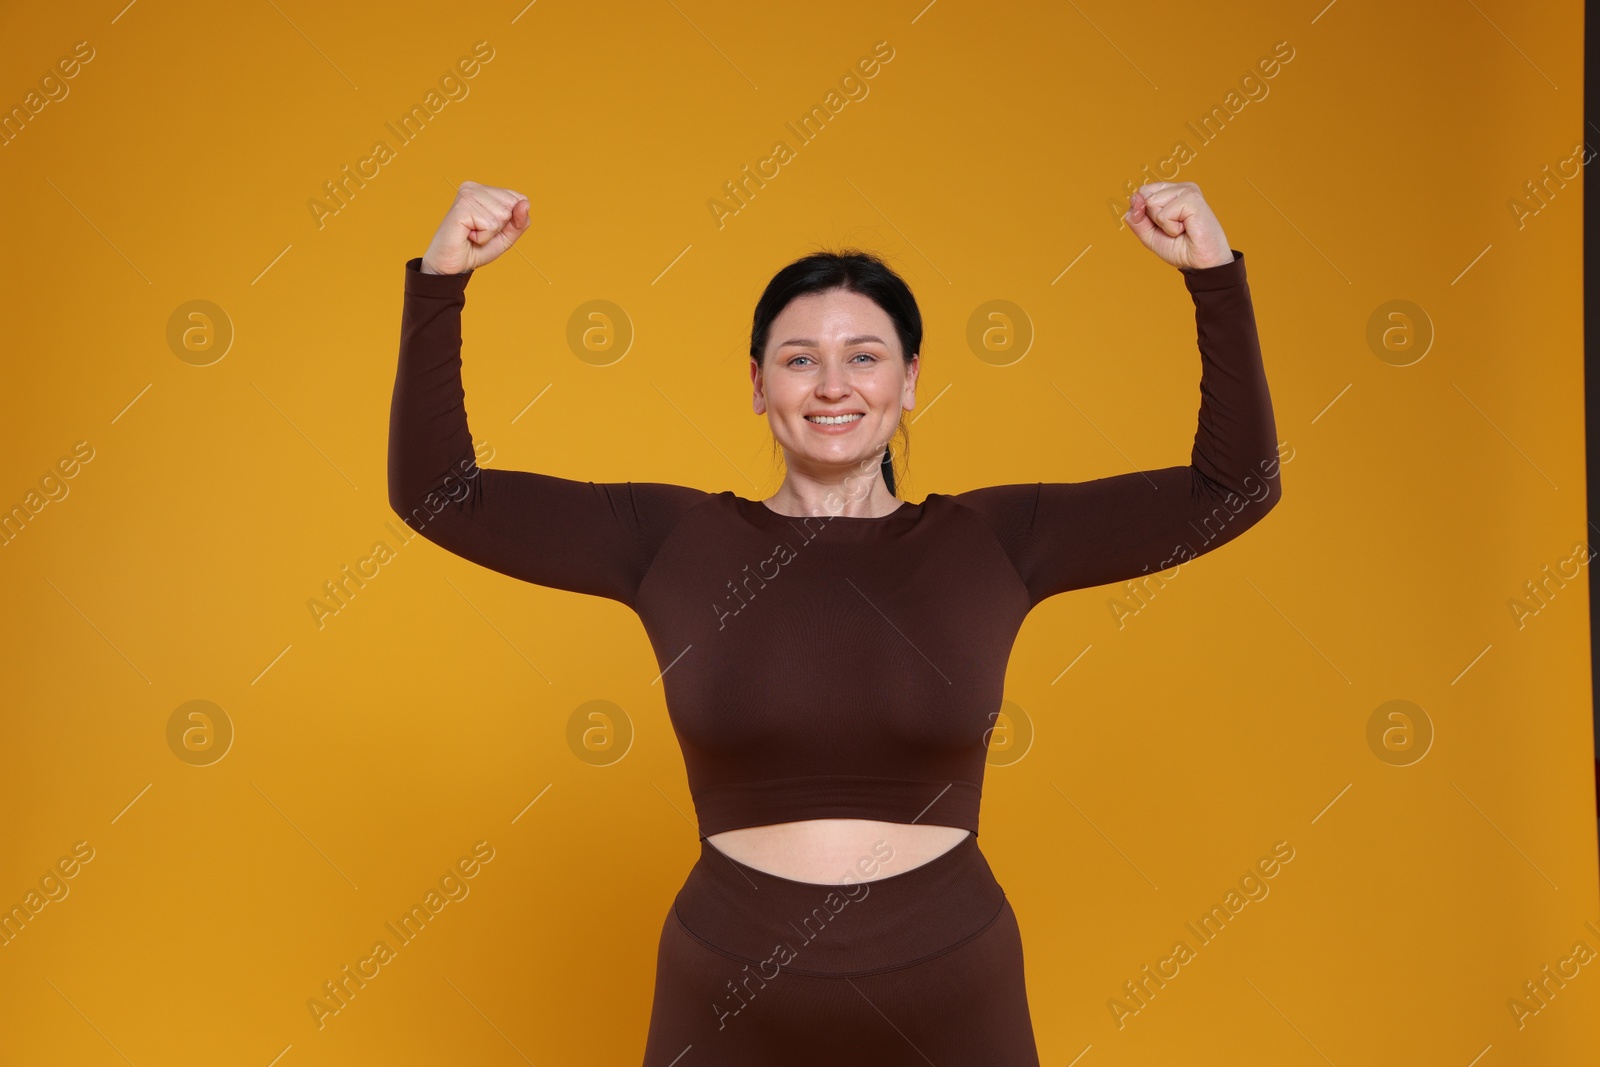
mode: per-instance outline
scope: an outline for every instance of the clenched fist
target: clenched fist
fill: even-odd
[[[1232,251],[1218,221],[1195,183],[1154,182],[1140,186],[1130,199],[1131,207],[1124,219],[1143,244],[1167,263],[1178,268],[1204,268],[1222,265],[1234,261]]]
[[[516,191],[465,180],[459,188],[456,197],[423,256],[420,266],[423,273],[456,274],[475,269],[493,261],[508,249],[527,229],[530,220],[528,197]]]

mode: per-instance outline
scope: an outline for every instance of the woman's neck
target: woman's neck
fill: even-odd
[[[829,515],[847,517],[882,517],[896,510],[905,502],[888,491],[880,472],[874,471],[870,482],[860,475],[853,475],[834,483],[821,482],[791,472],[776,492],[765,502],[767,506],[783,514],[798,515]]]

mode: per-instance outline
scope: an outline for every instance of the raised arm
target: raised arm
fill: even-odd
[[[467,182],[426,255],[406,262],[398,367],[392,397],[388,451],[389,504],[416,532],[459,556],[527,582],[615,599],[630,606],[656,552],[679,516],[710,495],[696,488],[658,483],[598,483],[479,466],[467,420],[461,374],[461,313],[472,270],[495,258],[527,227],[526,200],[515,193]],[[464,255],[449,242],[453,232],[474,246]],[[447,272],[429,273],[423,267],[434,256]],[[503,241],[489,256],[478,246]]]
[[[1074,482],[999,485],[956,494],[956,499],[976,511],[994,531],[1028,589],[1032,605],[1057,593],[1131,578],[1169,568],[1227,543],[1255,524],[1278,502],[1282,494],[1276,431],[1242,252],[1230,249],[1232,260],[1209,266],[1178,266],[1194,304],[1202,370],[1198,421],[1189,464]]]

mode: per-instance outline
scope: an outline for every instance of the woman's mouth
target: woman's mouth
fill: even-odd
[[[805,415],[806,420],[814,425],[825,427],[843,427],[852,425],[864,418],[863,413],[851,413],[836,416],[820,415]]]

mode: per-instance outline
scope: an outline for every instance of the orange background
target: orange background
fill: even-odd
[[[7,397],[0,507],[41,505],[0,550],[8,622],[0,904],[20,903],[80,840],[93,854],[0,953],[0,1061],[90,1064],[637,1063],[644,1043],[658,930],[697,852],[691,802],[642,626],[617,602],[524,584],[393,534],[384,456],[406,259],[421,254],[462,179],[517,188],[532,197],[533,231],[470,286],[465,320],[467,409],[492,465],[600,481],[671,481],[761,499],[778,486],[765,420],[750,413],[746,347],[753,302],[775,269],[818,246],[862,245],[886,256],[917,292],[929,327],[905,497],[1005,482],[1075,480],[1187,462],[1199,397],[1193,311],[1182,282],[1113,216],[1180,139],[1194,151],[1169,178],[1197,182],[1248,266],[1285,462],[1283,505],[1244,538],[1190,564],[1119,627],[1115,585],[1052,597],[1029,617],[1007,675],[1013,732],[1032,725],[1032,747],[989,768],[981,844],[1018,912],[1041,1057],[1048,1063],[1577,1063],[1600,1043],[1600,965],[1592,961],[1520,1023],[1508,1002],[1582,943],[1600,952],[1585,577],[1556,585],[1521,619],[1511,603],[1585,545],[1579,180],[1547,180],[1583,139],[1580,5],[1314,5],[825,4],[774,12],[710,0],[650,4],[170,6],[114,3],[13,13],[0,41],[0,106],[20,106],[81,40],[94,52],[4,146]],[[1281,841],[1294,850],[1269,889],[1120,1027],[1108,1004]],[[493,853],[428,927],[320,1029],[309,1004],[480,841]],[[568,347],[568,316],[595,298],[621,307],[635,335],[625,357],[601,367]],[[1021,360],[988,360],[967,344],[969,317],[991,299],[1015,303],[1034,339]],[[573,710],[597,698],[621,707],[633,739],[610,763],[567,741]],[[882,40],[894,53],[810,144],[787,130]],[[387,130],[482,40],[493,54],[408,145]],[[794,157],[720,227],[708,203],[782,138]],[[308,603],[382,540],[394,556],[320,628]],[[394,154],[321,225],[310,203],[383,138]],[[209,700],[234,734],[220,760],[197,734],[168,740],[175,712]],[[1237,113],[1206,143],[1188,128],[1229,95]],[[1372,717],[1394,699],[1421,709],[1374,736]],[[50,479],[80,440],[93,458]]]

